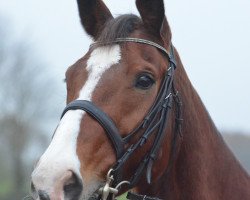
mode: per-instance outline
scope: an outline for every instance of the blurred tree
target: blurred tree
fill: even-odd
[[[0,23],[0,110],[0,200],[7,200],[22,199],[28,191],[27,190],[29,183],[30,175],[35,156],[44,149],[48,142],[48,139],[45,133],[51,125],[55,118],[54,110],[57,108],[54,104],[55,95],[52,91],[56,89],[56,82],[52,74],[53,72],[36,57],[33,52],[26,43],[22,41],[18,42],[11,42],[11,38],[3,31],[3,27]]]

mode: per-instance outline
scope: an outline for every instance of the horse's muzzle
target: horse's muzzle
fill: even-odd
[[[75,200],[80,198],[83,188],[83,186],[81,180],[71,171],[67,171],[59,178],[55,182],[50,190],[50,191],[43,190],[42,188],[39,188],[39,184],[33,183],[32,181],[31,189],[33,194],[33,198],[34,196],[36,200],[62,200],[66,199],[71,200]]]

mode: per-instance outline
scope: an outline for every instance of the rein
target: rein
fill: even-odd
[[[172,44],[169,52],[163,47],[151,41],[137,38],[119,38],[114,41],[107,43],[93,43],[91,47],[98,45],[106,45],[130,42],[139,43],[152,46],[164,53],[170,63],[162,81],[161,87],[157,96],[156,99],[142,122],[130,133],[126,137],[122,138],[118,129],[112,119],[92,102],[84,100],[75,100],[68,104],[60,117],[62,118],[68,110],[82,110],[86,112],[97,121],[103,127],[115,150],[117,161],[108,173],[106,183],[104,187],[100,188],[99,193],[102,200],[108,199],[110,196],[112,200],[118,193],[120,186],[126,183],[130,189],[134,187],[137,184],[143,173],[146,169],[146,175],[147,181],[150,185],[151,181],[152,167],[154,162],[157,157],[162,142],[165,136],[166,129],[170,111],[173,105],[173,100],[176,104],[176,131],[180,132],[181,118],[181,102],[178,93],[175,89],[173,84],[174,74],[176,67],[176,61],[174,55],[174,50]],[[123,179],[122,174],[124,165],[134,152],[139,148],[140,148],[147,143],[148,139],[151,135],[155,135],[155,138],[150,150],[145,154],[135,172],[129,181],[122,181]],[[145,196],[129,193],[127,198],[136,199],[144,199],[142,200],[158,199]],[[126,149],[125,147],[129,142],[138,132],[142,132],[142,134],[138,141],[131,145]],[[90,199],[100,199],[100,197],[96,197]]]

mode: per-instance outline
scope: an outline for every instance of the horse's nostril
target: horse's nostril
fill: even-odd
[[[32,195],[31,199],[37,199],[38,197],[38,193],[37,193],[33,182],[31,182],[31,197]]]
[[[44,179],[44,177],[40,176],[33,176],[32,179],[31,187],[32,195],[34,199],[45,200],[57,200],[62,199],[75,200],[80,198],[83,188],[82,182],[80,178],[72,171],[68,170],[63,173],[57,175],[57,178],[54,178],[52,182],[51,179]],[[49,188],[44,190],[43,188]]]
[[[39,199],[42,200],[50,200],[49,195],[45,192],[41,190],[39,190],[38,193]]]
[[[31,184],[31,192],[34,193],[35,191],[35,187],[32,181]]]
[[[65,183],[63,188],[65,196],[69,198],[70,199],[78,199],[80,196],[83,188],[81,180],[78,178],[76,174],[72,173],[72,175]]]

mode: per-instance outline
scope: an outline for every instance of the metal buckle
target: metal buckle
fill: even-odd
[[[165,97],[165,101],[166,100],[172,96],[172,93],[169,93],[168,96]]]
[[[116,187],[111,187],[112,184],[114,180],[113,175],[111,175],[111,174],[113,170],[114,169],[110,169],[107,174],[106,181],[105,185],[99,189],[98,193],[101,195],[101,200],[107,200],[109,195],[111,194],[112,196],[112,198],[110,199],[114,200],[119,191],[119,188],[124,184],[130,184],[130,182],[128,181],[123,181],[119,183]]]

